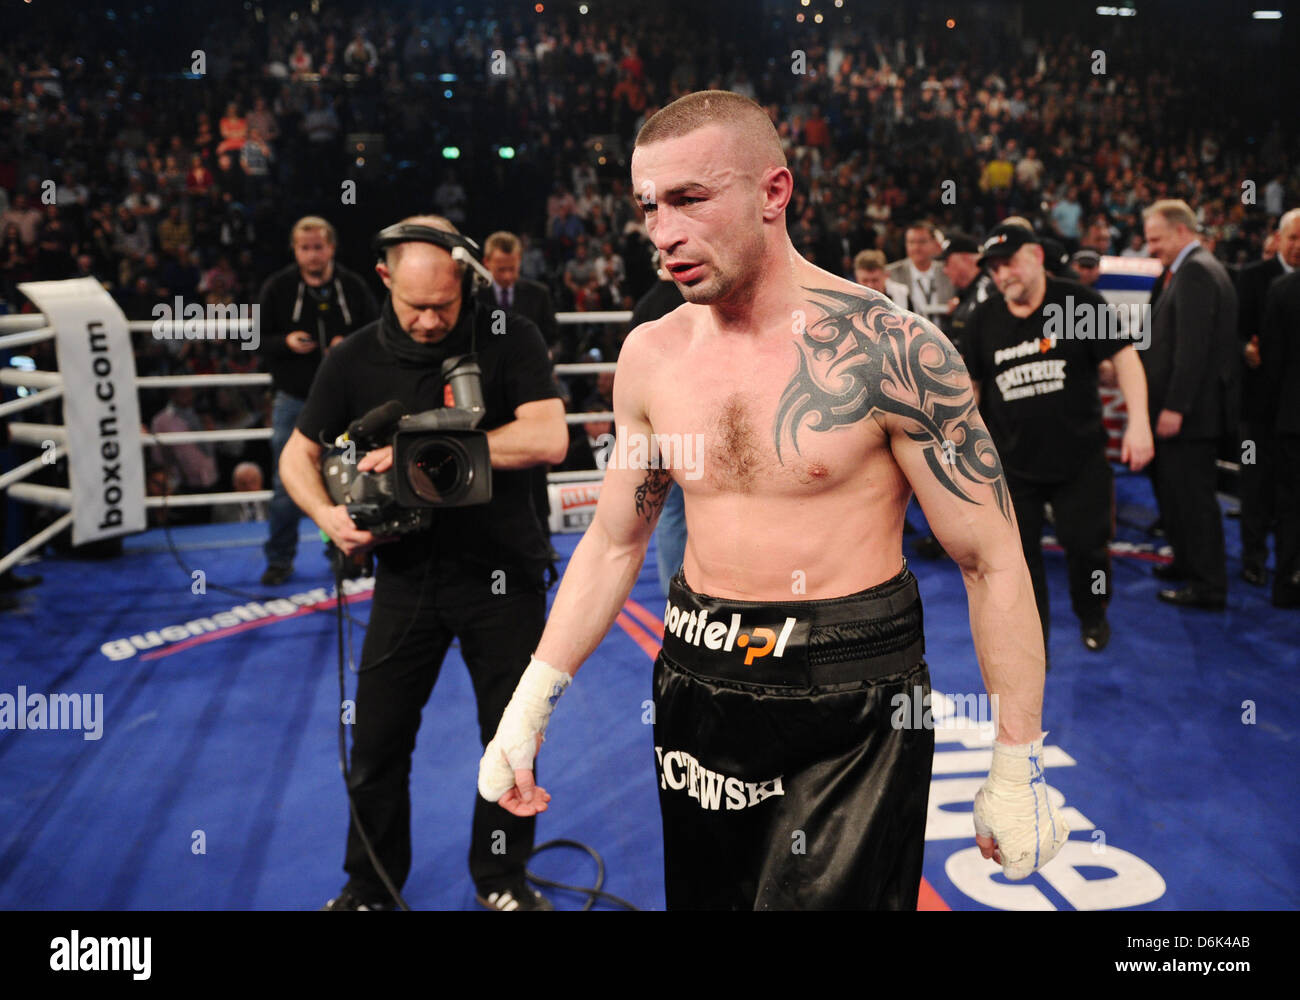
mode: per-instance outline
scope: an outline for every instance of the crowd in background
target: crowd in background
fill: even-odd
[[[58,41],[14,35],[0,42],[0,301],[9,312],[25,308],[17,283],[89,275],[102,282],[131,319],[149,319],[158,302],[251,303],[267,275],[290,261],[288,234],[295,217],[312,212],[330,217],[341,230],[340,260],[365,270],[365,234],[416,210],[437,210],[477,239],[504,228],[523,237],[522,276],[546,284],[559,311],[629,309],[655,282],[651,252],[627,171],[636,129],[660,106],[693,89],[720,88],[748,94],[768,109],[785,146],[796,189],[786,217],[797,249],[824,268],[849,277],[858,251],[879,248],[890,261],[903,257],[906,225],[919,218],[981,236],[1008,215],[1023,215],[1069,250],[1143,255],[1141,209],[1159,198],[1184,198],[1196,211],[1204,243],[1229,265],[1255,261],[1284,208],[1300,203],[1300,157],[1268,117],[1250,121],[1241,101],[1243,52],[1203,62],[1147,33],[1116,34],[1102,47],[1079,35],[1030,39],[993,20],[974,20],[960,32],[922,23],[903,38],[887,18],[825,27],[756,18],[743,32],[676,31],[666,10],[592,4],[592,14],[534,12],[531,4],[498,18],[474,6],[330,7],[320,14],[239,5],[179,47],[159,48],[169,29],[141,14],[90,11]],[[223,341],[164,341],[137,334],[137,370],[142,374],[257,371],[258,355]],[[234,389],[196,394],[193,413],[203,427],[266,426],[266,394]],[[621,328],[590,323],[557,345],[557,360],[616,359]],[[56,368],[49,344],[30,349],[40,369]],[[146,423],[167,402],[143,395]],[[230,447],[225,470],[255,452]]]

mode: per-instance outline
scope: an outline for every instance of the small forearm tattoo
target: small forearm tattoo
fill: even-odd
[[[798,368],[779,401],[773,433],[779,459],[786,436],[797,453],[800,428],[822,431],[859,422],[877,414],[890,414],[910,420],[918,429],[906,432],[911,439],[922,443],[925,460],[938,482],[955,496],[974,505],[983,502],[971,493],[981,486],[991,491],[997,508],[1010,523],[1013,510],[997,452],[986,429],[971,421],[978,413],[960,355],[930,323],[893,305],[888,299],[823,288],[809,288],[823,317],[810,322],[798,338]]]
[[[671,475],[664,469],[648,469],[643,482],[637,486],[635,493],[636,516],[645,518],[648,522],[652,522],[664,503],[673,481]]]

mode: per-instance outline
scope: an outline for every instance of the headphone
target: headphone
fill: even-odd
[[[458,233],[453,233],[427,225],[411,223],[397,223],[382,230],[372,239],[372,249],[381,261],[390,247],[407,242],[422,242],[438,246],[449,251],[461,272],[463,280],[463,295],[467,301],[473,301],[476,286],[488,284],[475,266],[482,256],[481,248],[475,241]]]

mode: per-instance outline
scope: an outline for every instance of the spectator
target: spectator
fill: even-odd
[[[170,492],[174,494],[210,492],[218,482],[217,467],[211,444],[197,443],[184,443],[166,446],[155,445],[153,449],[153,461],[167,470]],[[151,433],[192,432],[208,429],[193,408],[194,390],[185,385],[172,390],[168,404],[156,414],[150,423]],[[202,505],[177,508],[177,523],[202,523],[210,520],[210,506]]]
[[[11,224],[16,227],[23,246],[31,249],[35,245],[43,217],[42,211],[21,192],[13,200],[11,206],[0,218],[0,226],[7,227]]]
[[[573,258],[566,264],[564,272],[564,285],[568,290],[576,308],[582,308],[578,304],[585,296],[589,296],[592,289],[599,282],[595,261],[589,258],[587,241],[585,237],[579,236],[575,241]]]
[[[260,128],[250,128],[248,138],[241,148],[240,157],[240,165],[246,176],[258,180],[267,177],[270,171],[270,165],[274,157],[270,146],[265,140]]]
[[[854,280],[859,284],[885,295],[898,306],[908,309],[909,293],[908,286],[889,277],[884,253],[878,250],[863,250],[856,255],[853,262],[854,272]]]
[[[247,115],[247,125],[250,136],[256,131],[267,144],[272,144],[279,138],[280,130],[275,116],[268,107],[265,98],[259,95],[255,98],[253,110]]]
[[[367,40],[362,32],[357,31],[344,53],[344,63],[349,72],[362,74],[374,72],[378,61],[378,53],[374,46]]]
[[[183,219],[180,204],[174,204],[169,208],[167,218],[158,225],[158,238],[159,248],[165,256],[175,257],[181,247],[189,246],[193,241],[193,234],[188,222]]]
[[[303,40],[297,40],[288,61],[288,67],[294,79],[300,79],[311,73],[313,63],[311,54],[307,51]]]
[[[267,503],[263,500],[250,500],[235,504],[226,503],[214,506],[214,523],[243,523],[265,521],[267,517]],[[252,462],[245,461],[238,464],[232,473],[232,482],[233,492],[257,492],[264,489],[262,471],[258,465]]]
[[[204,164],[200,153],[194,153],[191,157],[190,167],[186,175],[185,182],[186,192],[190,195],[202,197],[214,186],[215,180],[212,174]]]

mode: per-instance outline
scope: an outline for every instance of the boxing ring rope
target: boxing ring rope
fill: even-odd
[[[67,432],[60,424],[10,423],[10,443],[43,449],[43,453],[0,475],[0,491],[17,501],[64,511],[62,516],[0,558],[0,574],[6,571],[73,523],[72,492],[69,488],[28,483],[23,480],[67,455]],[[65,392],[60,372],[9,368],[0,370],[0,384],[38,391],[0,405],[0,418],[59,400]],[[206,388],[272,385],[269,373],[227,373],[192,375],[136,376],[136,389],[162,390],[179,387]],[[273,431],[267,427],[203,431],[144,433],[140,437],[141,448],[239,441],[269,440]],[[32,345],[54,339],[55,331],[40,313],[0,316],[0,351]],[[270,501],[275,494],[270,490],[204,493],[144,497],[145,509]],[[561,325],[628,323],[631,311],[557,313],[556,322]],[[614,372],[616,362],[584,362],[553,366],[556,376],[575,376]],[[221,332],[233,341],[249,321],[206,317],[201,320],[206,332]],[[165,329],[183,332],[184,320],[127,321],[129,333],[149,333]],[[589,482],[599,478],[598,472],[549,472],[548,483]],[[607,411],[566,414],[566,425],[612,421],[615,414]]]
[[[54,449],[21,464],[0,476],[0,489],[16,500],[69,512],[0,559],[1,573],[71,524],[71,490],[22,482],[31,474],[67,455],[66,431],[61,425],[14,423],[9,426],[12,443],[41,448],[52,442]],[[0,384],[39,390],[0,405],[0,418],[61,399],[64,390],[59,372],[0,368]],[[227,373],[223,374],[136,376],[136,389],[163,390],[177,387],[208,388],[250,386],[270,387],[272,377],[267,373]],[[270,440],[271,428],[256,428],[141,434],[141,447],[167,447],[175,445]],[[0,351],[51,340],[56,334],[39,313],[0,317]],[[146,509],[270,501],[275,494],[270,490],[239,492],[220,492],[144,497]],[[632,318],[629,311],[561,312],[555,316],[559,325],[626,323]],[[554,365],[555,376],[584,376],[616,371],[617,362],[581,362]],[[548,485],[592,483],[602,477],[598,470],[547,472]],[[607,411],[565,413],[567,426],[596,422],[614,422],[614,413]],[[168,327],[180,328],[186,320],[146,321],[127,321],[130,333],[145,333]],[[208,332],[225,332],[245,326],[247,321],[209,317],[201,320]],[[1218,459],[1218,469],[1239,473],[1239,464]],[[942,306],[932,306],[928,311],[942,310]]]

